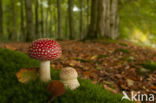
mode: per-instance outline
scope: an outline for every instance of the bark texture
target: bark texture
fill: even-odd
[[[38,23],[39,20],[38,15],[38,11],[39,5],[38,0],[36,0],[35,3],[35,34],[38,38],[39,36],[39,21]]]
[[[41,20],[40,19],[41,31],[41,37],[45,36],[44,35],[44,20],[43,9],[43,5],[41,3],[40,8]],[[42,3],[42,0],[41,1]]]
[[[93,39],[96,38],[101,37],[99,38],[103,37],[105,38],[116,39],[119,35],[119,24],[118,7],[118,0],[92,0],[91,15],[91,21],[88,34],[87,38]]]
[[[112,39],[116,39],[119,35],[119,21],[118,8],[118,0],[112,0],[111,3],[111,37]]]
[[[88,33],[87,38],[92,39],[93,38],[97,38],[97,18],[98,14],[97,10],[98,6],[98,0],[92,0],[91,7],[91,21],[89,27],[89,29]]]
[[[25,0],[26,14],[26,20],[27,28],[26,41],[32,41],[34,37],[34,32],[33,19],[32,6],[32,0]]]
[[[62,18],[61,5],[61,0],[57,0],[57,7],[58,21],[58,39],[61,39],[62,31]]]
[[[74,30],[73,26],[74,28],[73,23],[73,15],[72,17],[73,9],[73,0],[68,0],[68,5],[69,19],[69,28],[70,34],[69,35],[69,39],[73,39],[73,34]]]
[[[80,39],[82,39],[83,33],[83,0],[79,0],[80,2]]]
[[[21,28],[21,38],[23,41],[25,37],[25,33],[24,22],[24,1],[22,0],[20,0],[21,8],[20,10],[21,14],[21,18],[20,22]]]
[[[110,0],[99,0],[98,3],[98,15],[97,26],[97,30],[100,37],[109,37],[110,33]]]
[[[16,31],[17,33],[16,28],[16,19],[15,6],[15,2],[16,4],[15,0],[11,0],[11,6],[12,20],[12,27],[11,32],[9,38],[11,40],[15,40],[17,36]]]
[[[2,0],[0,0],[0,37],[2,37],[3,33],[3,13]]]

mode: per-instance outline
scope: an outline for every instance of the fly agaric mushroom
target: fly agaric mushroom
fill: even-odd
[[[51,80],[50,71],[50,60],[54,60],[58,58],[59,58],[62,53],[62,51],[60,45],[54,40],[49,39],[45,38],[41,38],[43,39],[39,39],[34,41],[33,42],[29,48],[28,53],[28,55],[32,58],[39,60],[40,60],[40,67],[39,72],[41,81],[47,82],[47,81]]]
[[[66,67],[62,69],[60,73],[60,77],[61,81],[65,86],[66,87],[71,88],[69,89],[73,90],[80,86],[80,85],[77,79],[78,75],[78,74],[74,68],[70,67]]]

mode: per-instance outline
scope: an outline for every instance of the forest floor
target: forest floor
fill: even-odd
[[[78,72],[80,77],[84,78],[88,78],[92,80],[94,84],[95,83],[99,83],[102,84],[104,88],[114,93],[121,93],[122,89],[130,93],[130,91],[134,91],[144,93],[152,93],[156,94],[156,50],[150,48],[139,46],[130,42],[121,40],[120,41],[102,40],[100,41],[87,41],[83,42],[79,41],[60,41],[60,44],[62,48],[63,52],[63,53],[60,59],[51,62],[52,67],[56,69],[60,69],[64,67],[69,66],[74,67]],[[21,43],[0,43],[0,48],[7,48],[13,50],[20,51],[26,53],[30,44],[31,43],[23,43],[19,42]]]

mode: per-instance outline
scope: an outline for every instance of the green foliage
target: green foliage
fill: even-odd
[[[113,52],[117,53],[119,52],[128,53],[126,54],[130,53],[130,50],[122,48],[118,48],[120,49],[117,49]]]
[[[98,55],[98,59],[109,57],[109,55],[107,54],[103,55]]]
[[[154,71],[156,68],[156,62],[150,61],[146,61],[145,63],[141,64],[140,65],[147,69],[151,71]]]
[[[120,33],[121,33],[120,37],[123,38],[127,38],[129,40],[135,41],[135,42],[148,45],[155,44],[156,38],[156,21],[155,23],[156,15],[156,1],[154,0],[131,0],[133,1],[125,0],[121,0],[126,2],[123,2],[123,5],[119,5],[120,7],[120,12],[119,10],[120,16]]]
[[[142,67],[139,67],[136,69],[139,74],[142,75],[147,75],[152,72],[156,69],[156,62],[150,61],[145,61],[145,62],[141,64],[136,64]]]
[[[50,94],[46,91],[47,83],[40,82],[39,80],[27,84],[23,84],[18,82],[16,77],[15,74],[18,70],[24,67],[31,67],[36,66],[39,64],[38,61],[30,59],[28,56],[22,53],[5,49],[0,49],[0,66],[1,64],[0,71],[0,92],[1,90],[0,97],[0,103],[47,103],[48,100],[50,96]],[[121,95],[111,93],[106,90],[103,89],[101,85],[96,85],[92,84],[90,80],[85,80],[79,79],[81,86],[77,89],[73,91],[69,90],[66,90],[66,93],[62,96],[57,98],[53,103],[129,103],[126,100],[121,102]],[[52,69],[51,73],[52,77],[52,79],[58,80],[59,78],[59,71],[56,71]]]
[[[128,44],[121,42],[118,43],[122,46],[123,46],[127,47],[128,45]]]

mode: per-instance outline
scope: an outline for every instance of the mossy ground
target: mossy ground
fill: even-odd
[[[39,62],[35,60],[31,59],[26,55],[22,53],[8,50],[6,49],[0,49],[0,103],[47,103],[48,100],[50,96],[50,94],[46,91],[47,83],[43,83],[38,80],[30,83],[26,84],[19,83],[15,75],[18,70],[24,67],[31,67],[38,66],[39,64]],[[121,95],[117,94],[110,93],[109,91],[103,89],[102,86],[93,84],[89,80],[85,80],[79,79],[81,86],[77,89],[73,91],[68,90],[67,89],[65,94],[57,98],[53,103],[126,103],[130,102],[126,100],[122,101],[121,100]],[[58,80],[59,78],[58,73],[59,75],[59,71],[52,70],[51,75],[52,75],[52,79],[54,79]]]

